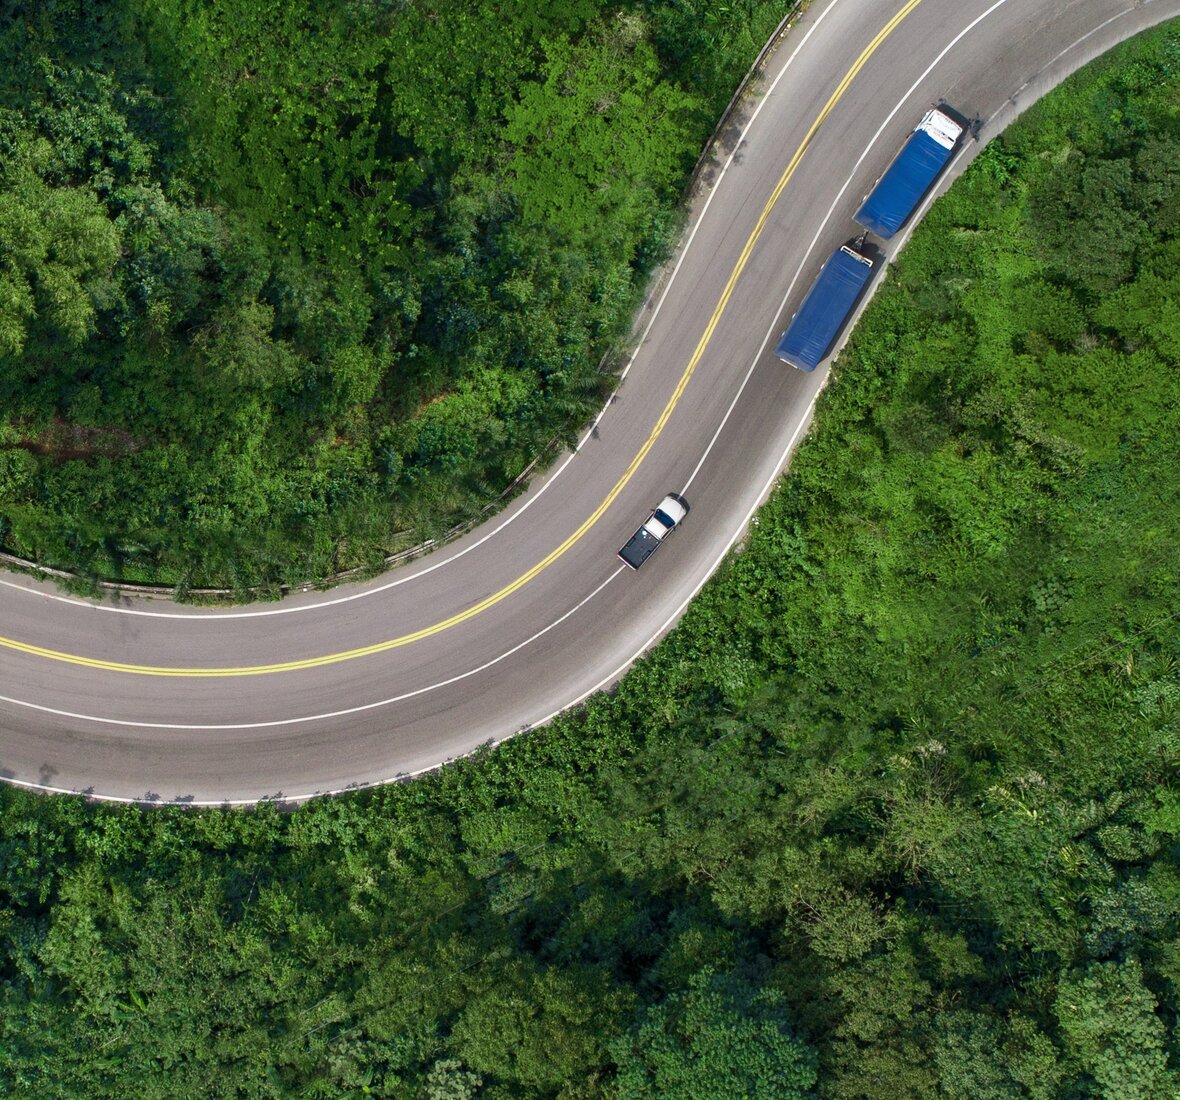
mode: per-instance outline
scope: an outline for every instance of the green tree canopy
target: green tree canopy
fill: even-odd
[[[736,1096],[782,1100],[809,1096],[816,1079],[813,1054],[793,1034],[782,995],[769,988],[760,989],[737,975],[717,975],[706,970],[691,979],[687,991],[672,994],[663,1002],[645,1010],[631,1035],[614,1043],[611,1048],[617,1067],[616,1088],[619,1096],[631,1100],[663,1098],[667,1100],[728,1100]]]
[[[31,331],[49,345],[58,344],[64,354],[83,345],[94,329],[97,309],[112,307],[119,295],[112,274],[120,254],[120,234],[97,195],[85,187],[54,186],[45,178],[50,175],[53,151],[48,141],[31,135],[10,117],[0,117],[0,142],[6,147],[0,159],[0,324],[0,356],[19,357],[25,350]]]

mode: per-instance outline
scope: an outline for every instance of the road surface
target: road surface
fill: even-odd
[[[504,513],[444,549],[372,582],[255,607],[211,611],[115,596],[98,603],[67,597],[52,586],[14,575],[0,576],[0,777],[21,785],[118,799],[219,804],[303,798],[414,774],[535,725],[616,680],[631,661],[668,630],[744,529],[805,430],[827,370],[806,375],[777,363],[769,350],[831,249],[855,234],[850,215],[928,105],[941,99],[983,122],[984,141],[1077,67],[1124,38],[1180,12],[1178,0],[816,0],[776,52],[740,118],[740,140],[710,168],[685,242],[640,320],[642,335],[623,382],[576,452],[565,457]],[[640,573],[625,569],[614,553],[656,502],[668,491],[683,492],[693,507],[685,524]],[[949,173],[959,172],[980,146],[968,142]]]

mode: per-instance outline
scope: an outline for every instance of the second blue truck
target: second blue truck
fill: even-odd
[[[846,245],[837,250],[826,263],[775,349],[775,354],[781,360],[804,371],[813,372],[828,351],[872,274],[873,264],[871,259]]]

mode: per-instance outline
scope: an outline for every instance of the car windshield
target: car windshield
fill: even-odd
[[[655,518],[668,529],[672,528],[676,525],[676,521],[671,518],[661,509],[657,509],[654,514]]]

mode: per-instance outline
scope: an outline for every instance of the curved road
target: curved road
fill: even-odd
[[[0,576],[0,777],[23,785],[123,799],[214,803],[299,798],[409,775],[535,724],[618,678],[628,663],[672,624],[740,534],[804,431],[826,371],[806,375],[778,364],[767,350],[830,250],[854,234],[849,216],[928,104],[941,98],[983,122],[983,141],[1064,76],[1126,36],[1180,13],[1180,0],[816,0],[773,57],[736,148],[717,168],[659,297],[642,317],[643,335],[624,382],[580,447],[503,514],[446,549],[374,582],[263,607],[214,611],[132,600],[78,601],[30,579]],[[682,490],[693,506],[683,529],[639,575],[622,568],[613,554],[664,491]],[[953,167],[959,171],[978,147],[968,142]]]

